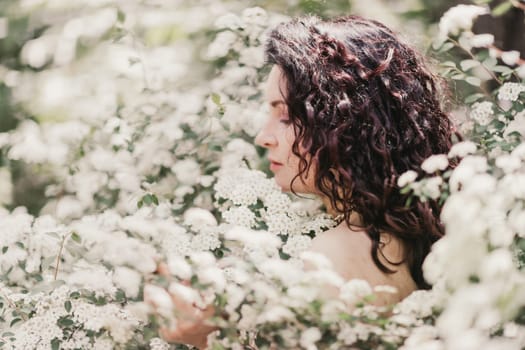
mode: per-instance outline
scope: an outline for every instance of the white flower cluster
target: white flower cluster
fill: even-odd
[[[248,138],[254,136],[267,112],[260,101],[264,33],[268,25],[284,19],[258,8],[247,9],[240,15],[226,14],[228,5],[203,1],[163,3],[162,11],[152,2],[129,1],[117,12],[112,1],[101,1],[86,11],[59,12],[61,1],[40,1],[38,20],[47,21],[42,34],[24,44],[20,59],[36,71],[9,71],[4,76],[16,102],[42,123],[24,120],[14,131],[0,134],[0,147],[6,159],[34,166],[47,176],[46,204],[37,218],[22,208],[0,211],[0,330],[0,347],[10,349],[108,349],[135,347],[166,349],[171,347],[156,336],[154,326],[148,323],[148,309],[139,298],[149,294],[156,302],[159,319],[176,316],[170,293],[202,308],[215,301],[229,317],[214,319],[223,330],[210,336],[210,343],[237,350],[254,342],[256,337],[276,348],[345,348],[371,344],[376,348],[436,349],[523,348],[525,328],[514,321],[525,305],[523,272],[516,267],[525,234],[524,146],[508,154],[502,145],[498,158],[488,161],[471,141],[456,144],[447,155],[435,155],[421,164],[427,178],[409,170],[398,179],[399,188],[408,186],[421,198],[441,199],[450,191],[442,215],[448,234],[436,244],[425,264],[425,276],[435,284],[431,291],[417,291],[395,307],[387,321],[385,310],[369,305],[370,294],[392,292],[387,286],[373,288],[364,281],[344,281],[332,271],[326,257],[308,252],[312,237],[335,224],[331,218],[318,212],[318,202],[293,200],[261,172],[238,167],[243,163],[256,169],[261,159]],[[441,36],[456,36],[465,31],[472,47],[493,47],[493,36],[470,34],[473,20],[488,10],[482,7],[461,5],[447,11],[440,23]],[[209,80],[206,73],[217,69],[199,65],[191,38],[200,31],[209,33],[213,17],[218,34],[210,46],[199,53],[222,67],[217,76]],[[492,123],[496,106],[490,102],[475,102],[470,117],[482,127]],[[517,102],[524,84],[507,82],[498,91],[499,101]],[[523,113],[512,109],[505,134],[515,130],[525,135]],[[3,176],[15,174],[10,168],[1,178],[0,204],[7,203],[9,185]],[[504,64],[520,64],[519,52],[511,51],[499,53]],[[449,176],[443,173],[453,158],[464,158]],[[167,289],[143,284],[163,279],[168,280]],[[154,275],[162,270],[164,260],[169,276]],[[78,44],[83,47],[82,59],[76,60]],[[326,295],[329,290],[341,291],[334,297]],[[508,72],[499,66],[502,79]],[[194,77],[207,77],[197,84]],[[303,264],[315,268],[304,271]],[[68,7],[84,6],[85,1]]]
[[[471,37],[470,42],[473,47],[488,47],[493,44],[494,40],[494,36],[491,34],[478,34]]]
[[[428,174],[432,174],[438,171],[442,171],[446,169],[447,168],[449,164],[447,156],[442,154],[438,154],[440,155],[433,155],[428,158],[421,164],[421,168]]]
[[[525,84],[520,83],[506,82],[499,88],[498,93],[498,99],[503,100],[512,101],[516,101],[521,93],[525,91]]]
[[[488,9],[484,7],[473,5],[465,5],[458,5],[447,10],[441,18],[439,24],[439,31],[440,35],[445,37],[449,35],[458,35],[462,31],[471,29],[474,19],[481,15],[488,13]]]
[[[504,154],[495,159],[496,166],[501,172],[492,173],[485,158],[478,156],[466,156],[451,174],[450,181],[451,193],[443,208],[442,217],[447,233],[444,238],[435,244],[424,265],[425,277],[432,283],[443,283],[452,294],[443,304],[444,311],[437,321],[438,332],[447,348],[466,347],[461,339],[469,339],[469,334],[476,332],[477,338],[469,340],[480,347],[486,347],[493,343],[512,347],[522,343],[525,330],[512,322],[516,312],[510,311],[519,309],[525,300],[512,291],[525,290],[525,280],[515,261],[513,243],[517,239],[523,239],[525,235],[525,227],[522,222],[525,217],[525,211],[521,203],[525,197],[525,149],[522,145],[509,154]],[[502,327],[520,329],[511,336],[504,332],[501,338],[491,339],[489,335],[491,331]],[[507,301],[503,304],[499,303],[503,299]]]
[[[472,109],[470,113],[470,117],[476,122],[481,125],[484,126],[488,125],[494,118],[493,105],[490,101],[484,101],[482,102],[477,102],[472,105]]]

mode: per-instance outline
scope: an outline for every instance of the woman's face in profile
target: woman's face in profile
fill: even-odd
[[[276,183],[280,186],[283,191],[287,192],[291,190],[290,185],[292,180],[298,172],[299,166],[299,158],[292,151],[292,146],[295,139],[294,126],[290,121],[285,101],[286,83],[285,78],[281,70],[278,66],[274,65],[268,77],[266,88],[266,100],[269,106],[269,114],[263,127],[255,139],[256,144],[260,145],[268,150],[268,158],[270,162],[270,169],[274,174]],[[302,193],[318,193],[315,189],[313,167],[311,167],[307,176],[296,180],[293,185],[294,192]]]

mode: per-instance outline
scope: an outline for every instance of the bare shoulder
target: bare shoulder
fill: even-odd
[[[311,250],[322,253],[330,253],[326,255],[332,255],[339,252],[344,252],[346,256],[350,257],[366,248],[368,252],[371,244],[370,240],[364,231],[360,231],[350,230],[340,225],[324,232],[316,237],[312,240]]]
[[[372,259],[371,252],[372,243],[366,232],[362,231],[353,230],[344,225],[340,225],[319,235],[312,240],[312,244],[309,250],[322,254],[327,257],[332,264],[334,270],[346,280],[355,279],[362,279],[367,281],[372,285],[390,285],[396,287],[400,293],[396,296],[393,296],[394,300],[398,300],[407,295],[416,288],[406,264],[399,265],[389,265],[385,259],[384,264],[392,269],[397,272],[392,274],[388,274],[379,269]],[[390,235],[385,235],[382,240],[385,242],[382,252],[386,256],[392,261],[398,261],[401,251],[397,240]]]
[[[311,245],[310,250],[325,255],[332,263],[334,270],[346,279],[357,278],[363,278],[362,274],[358,271],[362,271],[363,267],[370,267],[371,260],[370,255],[371,242],[365,232],[349,230],[347,227],[338,226],[322,233],[314,238]]]

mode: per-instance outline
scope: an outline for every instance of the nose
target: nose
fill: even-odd
[[[260,146],[265,148],[269,148],[276,145],[277,143],[277,139],[268,129],[266,125],[256,136],[255,139],[255,143]]]

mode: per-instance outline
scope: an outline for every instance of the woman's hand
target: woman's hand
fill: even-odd
[[[173,323],[168,327],[161,327],[159,332],[161,337],[168,342],[187,344],[192,345],[200,349],[205,349],[207,345],[207,336],[218,328],[208,324],[209,319],[214,315],[215,311],[213,306],[209,305],[204,308],[199,308],[193,300],[199,297],[198,292],[183,284],[173,283],[168,290],[159,287],[150,285],[145,286],[144,298],[145,302],[153,306],[158,313],[165,316],[175,311],[177,316]],[[156,272],[167,277],[169,273],[166,265],[160,264]]]
[[[214,312],[213,306],[209,306],[204,309],[200,309],[177,296],[172,293],[170,293],[176,310],[179,314],[174,328],[164,327],[160,329],[160,333],[161,337],[168,342],[180,343],[193,345],[200,349],[205,349],[207,345],[207,336],[217,328],[208,324],[207,321],[213,316]]]

